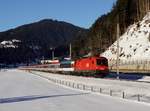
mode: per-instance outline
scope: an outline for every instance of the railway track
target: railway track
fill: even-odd
[[[110,72],[107,76],[103,77],[98,76],[88,73],[89,74],[81,73],[77,73],[69,71],[65,72],[61,71],[52,71],[47,69],[43,69],[42,67],[42,69],[38,68],[39,69],[25,69],[23,70],[27,70],[31,71],[29,70],[38,71],[50,73],[54,73],[66,75],[79,76],[86,77],[101,78],[106,79],[117,80],[117,76],[118,76],[115,72]],[[148,74],[133,73],[120,73],[119,75],[119,80],[122,81],[126,81],[141,82],[150,83],[150,79],[150,75]],[[149,78],[148,80],[145,80],[144,77],[145,77]]]

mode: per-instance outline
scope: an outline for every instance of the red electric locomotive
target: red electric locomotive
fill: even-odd
[[[90,57],[86,58],[83,58],[75,61],[74,68],[75,72],[79,72],[88,73],[93,75],[93,74],[99,77],[103,77],[107,75],[109,73],[108,64],[108,60],[104,57]]]

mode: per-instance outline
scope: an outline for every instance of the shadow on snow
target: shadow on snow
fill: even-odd
[[[131,80],[138,80],[143,78],[144,76],[144,75],[137,73],[121,73],[120,71],[119,76],[120,79]],[[109,75],[105,78],[117,78],[117,76],[118,76],[116,72],[113,72],[109,73]]]
[[[51,95],[45,96],[37,95],[25,96],[17,97],[5,98],[1,98],[0,100],[0,104],[8,103],[19,102],[26,101],[30,101],[40,99],[48,98],[61,97],[72,96],[85,95],[90,93],[79,93],[77,94],[70,94],[56,95]]]

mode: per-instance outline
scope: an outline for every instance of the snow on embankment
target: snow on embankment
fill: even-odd
[[[143,18],[143,20],[136,23],[128,27],[127,31],[119,38],[119,56],[120,60],[150,60],[150,13],[146,13],[148,14]],[[117,41],[116,41],[101,55],[105,57],[106,57],[110,60],[116,60],[117,50]]]
[[[110,91],[112,91],[112,95],[116,97],[122,97],[122,93],[124,92],[125,96],[126,99],[137,100],[137,95],[141,95],[140,96],[141,101],[145,102],[149,102],[150,104],[150,93],[149,95],[150,89],[150,85],[149,83],[145,83],[129,81],[123,81],[107,79],[92,78],[82,77],[66,75],[54,74],[42,72],[35,71],[31,71],[31,73],[50,80],[54,82],[55,83],[63,85],[74,88],[84,90],[96,92],[100,92],[100,88],[102,94],[110,94]],[[139,80],[142,81],[143,81],[143,79]]]
[[[31,74],[27,72],[24,72],[16,70],[9,70],[5,72],[0,72],[0,85],[1,83],[0,92],[0,111],[94,111],[100,111],[101,108],[102,110],[103,111],[149,111],[150,107],[150,105],[145,103],[139,103],[131,101],[126,101],[116,98],[114,98],[106,96],[101,96],[89,93],[90,92],[84,92],[73,90],[72,90],[62,87],[56,85],[48,82],[48,81]],[[50,75],[53,77],[54,73],[53,75]],[[45,75],[45,73],[42,74]]]

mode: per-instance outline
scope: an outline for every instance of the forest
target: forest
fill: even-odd
[[[79,58],[77,57],[83,56],[89,53],[91,53],[91,55],[98,55],[103,52],[115,41],[116,41],[116,36],[117,30],[116,32],[117,26],[118,23],[120,27],[120,35],[122,35],[130,25],[139,21],[143,18],[150,9],[150,0],[117,0],[117,2],[113,4],[113,6],[110,12],[99,17],[93,24],[89,29],[87,33],[84,32],[78,35],[77,39],[73,41],[73,54],[74,58]]]

